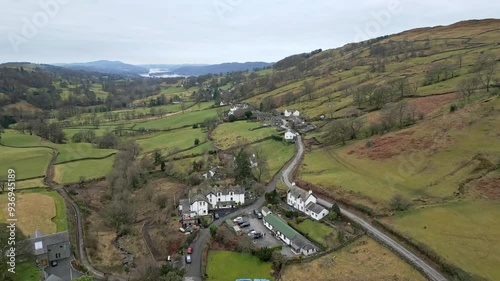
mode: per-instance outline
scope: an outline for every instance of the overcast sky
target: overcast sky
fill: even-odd
[[[338,47],[351,42],[394,33],[413,28],[449,24],[463,20],[499,17],[500,1],[496,0],[354,0],[348,1],[326,0],[148,0],[142,1],[122,0],[118,1],[104,0],[0,0],[0,62],[17,61],[27,61],[39,63],[80,62],[100,60],[117,60],[134,64],[159,63],[171,64],[182,63],[212,63],[258,61],[276,61],[286,56],[320,48],[327,49]]]

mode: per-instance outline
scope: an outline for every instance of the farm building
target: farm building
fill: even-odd
[[[288,225],[285,221],[272,214],[268,214],[263,218],[263,222],[266,227],[274,233],[276,237],[280,239],[292,248],[292,251],[297,254],[308,255],[315,253],[318,250],[316,246],[300,234],[294,229]]]

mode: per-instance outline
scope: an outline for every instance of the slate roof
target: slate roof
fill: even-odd
[[[288,192],[292,194],[295,198],[299,198],[299,197],[303,199],[304,201],[307,198],[308,192],[296,186],[291,186]]]
[[[307,251],[312,250],[317,250],[316,246],[313,244],[311,242],[301,235],[297,235],[294,239],[291,240],[292,244],[292,248],[296,249],[303,249]]]
[[[324,207],[318,204],[311,202],[306,206],[306,209],[310,210],[315,213],[318,214],[327,209],[324,208]]]
[[[64,232],[62,232],[49,235],[45,235],[32,238],[29,240],[32,244],[34,249],[34,247],[35,243],[40,242],[42,242],[42,248],[37,250],[35,250],[35,255],[47,254],[47,248],[48,246],[56,244],[65,242],[69,242],[69,236],[67,231]],[[40,233],[38,232],[38,234],[42,234]]]
[[[263,218],[267,223],[273,226],[273,231],[282,233],[286,237],[291,240],[296,237],[299,233],[291,227],[283,220],[272,214],[269,214]]]

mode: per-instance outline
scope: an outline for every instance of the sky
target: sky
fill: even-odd
[[[346,1],[326,0],[129,0],[0,0],[0,62],[25,61],[37,63],[53,63],[84,62],[100,60],[117,60],[133,64],[177,64],[186,63],[207,64],[255,61],[275,62],[289,55],[306,52],[321,48],[328,49],[339,47],[349,43],[399,32],[414,28],[449,24],[468,19],[498,18],[500,10],[500,0],[357,0]]]

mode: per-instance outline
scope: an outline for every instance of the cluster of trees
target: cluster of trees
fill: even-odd
[[[155,266],[151,266],[147,267],[145,271],[142,274],[142,276],[134,280],[141,281],[181,281],[183,278],[183,271],[175,267],[171,263],[166,263],[160,267]]]
[[[107,180],[109,187],[106,194],[111,202],[107,209],[107,218],[110,224],[118,231],[119,235],[126,234],[130,229],[131,224],[135,221],[136,214],[134,201],[132,200],[131,193],[132,190],[141,188],[145,186],[149,178],[149,173],[153,168],[148,158],[138,159],[137,157],[140,152],[140,147],[136,142],[130,141],[121,143],[118,147],[119,151],[116,155],[111,173],[107,176]]]
[[[31,243],[26,240],[27,238],[22,232],[19,227],[15,229],[15,240],[16,244],[12,245],[9,241],[11,241],[10,231],[8,227],[9,225],[5,223],[0,223],[0,280],[7,281],[13,281],[15,275],[8,271],[10,267],[9,263],[10,259],[7,255],[10,251],[11,247],[15,247],[15,260],[18,265],[25,261],[30,261],[34,260],[33,256]]]
[[[33,119],[31,120],[27,120],[23,122],[18,123],[15,127],[16,130],[25,133],[29,133],[30,135],[34,134],[42,138],[50,141],[54,143],[59,143],[59,144],[63,143],[67,140],[61,124],[56,122],[49,123],[44,119]]]
[[[378,86],[372,83],[365,84],[361,86],[357,87],[352,90],[346,89],[347,94],[353,96],[354,103],[356,104],[357,108],[361,109],[366,106],[376,109],[381,109],[385,104],[397,101],[408,96],[416,95],[418,88],[418,82],[409,82],[408,78],[405,77],[389,81],[386,85]]]

